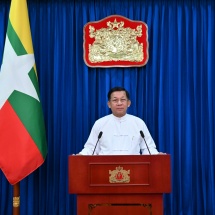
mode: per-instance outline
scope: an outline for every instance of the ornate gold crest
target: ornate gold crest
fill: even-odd
[[[109,182],[112,183],[128,183],[130,182],[130,178],[129,173],[130,175],[130,170],[123,170],[123,167],[118,166],[117,168],[116,166],[116,169],[112,171],[113,170],[109,170],[109,174],[110,174],[109,178]]]
[[[116,16],[110,16],[98,22],[92,22],[85,25],[84,30],[84,60],[87,65],[92,67],[96,67],[127,66],[141,66],[145,65],[148,60],[148,40],[147,26],[145,23],[138,21],[132,21],[124,17],[115,15]]]
[[[119,23],[115,18],[114,22],[107,21],[107,26],[109,27],[96,30],[93,26],[89,25],[90,34],[89,34],[91,38],[95,38],[94,44],[89,44],[89,60],[93,63],[108,61],[120,61],[124,60],[136,62],[141,62],[143,59],[143,54],[142,50],[143,48],[143,44],[138,42],[135,38],[142,36],[142,26],[140,25],[135,29],[131,29],[130,27],[124,28],[124,22],[120,21]]]

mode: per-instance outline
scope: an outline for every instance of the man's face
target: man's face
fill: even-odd
[[[125,115],[128,107],[130,106],[131,102],[126,96],[126,95],[125,91],[115,91],[117,92],[113,92],[111,95],[110,101],[108,101],[108,106],[112,111],[113,115],[115,115],[117,117],[121,117]]]

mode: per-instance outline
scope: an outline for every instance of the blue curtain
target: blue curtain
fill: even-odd
[[[215,49],[215,8],[214,1],[198,0],[169,1],[155,0],[151,1],[143,0],[113,0],[28,0],[28,7],[42,102],[45,117],[48,145],[48,155],[44,165],[20,182],[21,200],[20,214],[25,215],[58,215],[76,214],[76,196],[68,194],[68,156],[81,150],[89,134],[95,120],[110,113],[107,107],[107,94],[109,89],[114,86],[123,86],[130,91],[132,104],[128,112],[144,119],[160,151],[171,154],[172,192],[164,195],[164,215],[215,215],[215,114],[215,61],[213,53]],[[83,59],[83,27],[87,22],[99,20],[114,14],[121,15],[133,20],[142,20],[148,25],[149,52],[149,61],[145,66],[138,68],[90,68],[85,65]],[[0,170],[0,215],[12,214],[12,188]],[[0,0],[0,64],[1,64],[10,4],[9,0]]]

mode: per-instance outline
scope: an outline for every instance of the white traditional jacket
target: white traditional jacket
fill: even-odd
[[[92,128],[91,132],[87,141],[84,146],[84,149],[79,153],[85,155],[93,155],[91,154],[98,155],[139,155],[140,153],[145,154],[149,154],[149,152],[152,154],[158,154],[155,144],[150,134],[146,125],[143,120],[135,116],[127,114],[120,118],[117,117],[111,114],[97,120]],[[141,137],[140,133],[141,129],[144,132],[145,140]],[[98,142],[98,137],[100,132],[103,132],[101,137]],[[149,151],[148,151],[145,141],[149,148]],[[98,143],[96,147],[97,140]]]

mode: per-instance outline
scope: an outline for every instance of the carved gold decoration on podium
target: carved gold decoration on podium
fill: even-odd
[[[130,170],[124,170],[123,167],[118,166],[115,170],[109,170],[109,174],[110,174],[109,178],[109,182],[112,183],[128,183],[130,182],[130,178],[129,173],[130,175]]]

